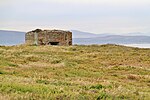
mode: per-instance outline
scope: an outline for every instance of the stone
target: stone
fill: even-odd
[[[26,44],[33,45],[54,45],[67,46],[72,45],[72,32],[68,31],[58,30],[45,30],[37,29],[26,33],[25,38]]]

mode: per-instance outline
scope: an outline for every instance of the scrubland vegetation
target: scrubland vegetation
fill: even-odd
[[[114,45],[105,45],[97,46],[99,45],[83,46],[35,46],[27,46],[22,45],[18,46],[1,46],[0,49],[0,100],[102,100],[123,100],[121,99],[130,100],[150,100],[150,49],[143,49]]]

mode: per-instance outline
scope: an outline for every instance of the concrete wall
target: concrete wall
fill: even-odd
[[[26,34],[25,38],[26,44],[30,44],[31,45],[36,44],[36,42],[37,40],[37,44],[40,45],[72,45],[72,32],[59,30],[42,30],[44,31],[37,29],[39,30],[35,30],[27,33]],[[36,35],[37,35],[37,39],[36,39]]]

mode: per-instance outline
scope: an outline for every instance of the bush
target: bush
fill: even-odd
[[[100,84],[97,85],[89,87],[91,88],[89,89],[102,89],[104,87]]]

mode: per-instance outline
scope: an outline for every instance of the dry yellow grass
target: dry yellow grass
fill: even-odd
[[[108,99],[113,100],[120,99],[149,100],[150,98],[150,49],[143,49],[114,45],[105,45],[97,46],[99,45],[82,46],[84,45],[76,46],[71,46],[67,47],[63,46],[27,46],[22,45],[18,46],[14,46],[8,47],[1,46],[0,49],[0,99],[11,100],[26,100],[42,99],[79,100]]]

